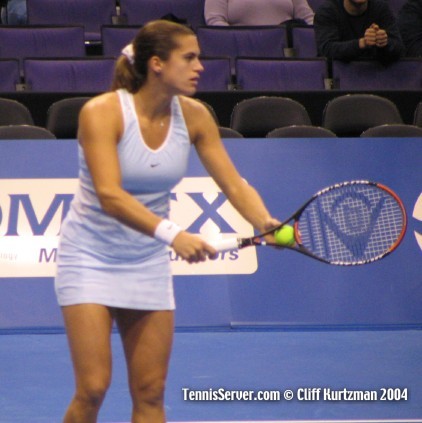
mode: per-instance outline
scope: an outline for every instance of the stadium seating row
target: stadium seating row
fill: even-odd
[[[158,19],[169,14],[187,21],[193,28],[205,24],[204,17],[204,0],[119,0],[118,8],[115,0],[75,0],[69,1],[43,0],[27,0],[28,25],[80,25],[84,27],[84,37],[86,41],[91,42],[99,41],[101,36],[100,29],[102,25],[110,25],[114,23],[122,23],[130,25],[144,25],[148,20]]]
[[[31,52],[35,55],[46,57],[83,57],[86,53],[84,37],[84,29],[82,25],[73,24],[65,26],[61,25],[49,26],[44,25],[10,26],[0,26],[0,37],[2,41],[1,58],[17,58],[28,57]],[[229,57],[244,56],[267,57],[278,58],[285,57],[285,51],[288,47],[286,27],[282,26],[242,27],[205,27],[197,28],[197,34],[203,55],[208,56],[224,55]],[[101,33],[99,39],[103,46],[103,55],[110,56],[117,56],[123,47],[133,39],[140,26],[136,25],[103,25],[100,29]],[[311,39],[305,42],[314,45],[313,34],[313,27],[302,28],[298,27],[298,33],[306,32]]]
[[[324,59],[276,59],[238,58],[234,60],[235,77],[232,73],[230,59],[226,57],[203,57],[202,62],[205,69],[201,76],[198,87],[199,92],[237,90],[266,92],[287,91],[315,91],[329,89],[338,89],[350,91],[367,90],[371,91],[394,90],[422,90],[422,59],[404,59],[385,66],[376,61],[360,61],[345,63],[338,61],[329,62]],[[0,92],[26,91],[45,92],[101,93],[108,90],[111,83],[115,61],[114,57],[89,58],[24,59],[20,62],[16,59],[0,59],[0,74],[5,75],[0,80]]]
[[[198,27],[197,32],[206,70],[201,79],[199,91],[224,91],[230,89],[273,91],[340,89],[345,90],[382,90],[386,89],[417,90],[422,89],[422,58],[404,59],[385,66],[377,61],[363,61],[350,63],[330,62],[322,58],[310,57],[316,54],[312,27],[292,27],[294,57],[286,58],[285,52],[290,50],[285,28],[281,26],[262,27]],[[108,89],[111,76],[113,59],[120,55],[121,50],[137,33],[139,26],[117,26],[110,25],[101,27],[103,55],[99,57],[87,57],[84,42],[84,28],[80,26],[58,27],[0,27],[0,37],[2,44],[0,51],[0,65],[7,76],[0,81],[0,91],[13,91],[21,89],[30,89],[35,91],[88,92],[99,92]],[[37,82],[42,71],[56,77],[56,84],[49,77]],[[36,58],[53,58],[57,60],[35,61]],[[16,63],[15,58],[21,67],[16,71]]]
[[[205,0],[90,0],[59,1],[54,0],[27,0],[27,6],[28,24],[33,25],[82,25],[85,29],[85,40],[94,42],[100,40],[100,26],[115,23],[122,23],[130,25],[142,25],[148,21],[171,15],[189,24],[194,28],[205,25],[204,10]],[[393,12],[397,14],[405,0],[387,0]],[[312,9],[316,11],[323,0],[308,0]]]
[[[397,107],[392,101],[381,96],[370,94],[347,94],[335,98],[327,103],[323,112],[322,127],[331,131],[338,136],[345,137],[356,137],[369,128],[385,124],[403,124],[403,120]],[[230,127],[246,137],[256,138],[265,137],[272,129],[293,125],[311,125],[311,119],[305,107],[300,103],[287,97],[269,96],[259,96],[241,101],[233,108]]]
[[[227,138],[239,137],[252,138],[270,137],[274,138],[321,137],[352,137],[367,136],[422,137],[422,101],[415,109],[413,125],[404,124],[399,111],[392,101],[381,96],[370,94],[349,94],[334,98],[327,103],[323,112],[323,119],[321,127],[312,125],[308,112],[302,104],[288,97],[272,96],[258,96],[241,101],[233,108],[230,125],[226,128],[221,126],[216,115],[212,113],[220,129],[221,136]],[[21,103],[15,100],[0,98],[0,127],[2,134],[0,138],[5,139],[21,138],[68,139],[76,138],[78,115],[81,108],[90,97],[73,97],[54,102],[48,110],[46,128],[53,136],[49,136],[43,131],[36,129],[34,135],[30,137],[29,126],[34,128],[34,121],[29,110]],[[207,105],[212,112],[212,107]]]
[[[0,92],[27,91],[38,92],[97,93],[103,92],[110,89],[115,62],[115,58],[103,58],[41,59],[22,59],[21,69],[17,59],[0,59],[0,73],[6,76],[0,80]],[[205,70],[199,84],[199,90],[209,91],[228,90],[231,84],[231,76],[228,58],[216,59],[204,60]]]

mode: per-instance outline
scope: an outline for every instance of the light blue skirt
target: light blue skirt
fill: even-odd
[[[88,303],[100,304],[111,307],[144,310],[173,310],[175,306],[173,287],[173,281],[170,264],[170,259],[166,245],[147,259],[137,260],[132,258],[128,260],[117,259],[113,260],[62,239],[60,243],[57,264],[57,272],[55,280],[55,289],[59,305],[64,306]]]

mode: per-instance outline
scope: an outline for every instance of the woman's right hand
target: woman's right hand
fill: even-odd
[[[175,238],[171,246],[178,255],[189,263],[195,263],[204,261],[208,258],[212,259],[216,257],[218,253],[215,249],[199,236],[188,233],[189,232],[181,231]]]

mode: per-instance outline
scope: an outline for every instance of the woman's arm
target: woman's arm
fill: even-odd
[[[204,7],[204,13],[206,24],[212,26],[212,25],[217,26],[229,26],[228,19],[228,0],[206,0]]]
[[[220,138],[217,126],[206,108],[197,102],[193,105],[191,99],[185,99],[183,103],[186,111],[188,125],[194,145],[205,168],[238,212],[260,232],[266,231],[278,225],[280,223],[271,216],[258,192],[251,186],[247,184],[239,174],[228,155]]]
[[[295,0],[293,1],[294,13],[294,18],[297,19],[301,19],[305,21],[308,25],[312,25],[314,20],[314,12],[310,6],[307,0]]]

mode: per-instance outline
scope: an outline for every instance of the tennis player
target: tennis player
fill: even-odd
[[[113,91],[95,97],[84,106],[79,116],[80,185],[62,227],[55,287],[59,303],[62,308],[75,373],[76,391],[64,418],[65,423],[84,423],[95,422],[111,379],[112,364],[110,336],[114,320],[120,332],[127,363],[130,391],[133,403],[132,422],[157,423],[165,421],[164,392],[173,333],[174,299],[168,245],[180,256],[190,263],[202,261],[216,254],[215,250],[198,236],[184,231],[175,223],[168,220],[170,191],[185,175],[192,144],[207,170],[236,209],[259,231],[266,231],[279,224],[268,212],[258,193],[241,178],[229,158],[219,137],[218,129],[206,106],[188,96],[194,95],[203,68],[199,59],[199,47],[194,33],[185,26],[166,21],[153,21],[141,28],[131,45],[126,47],[116,65]]]

